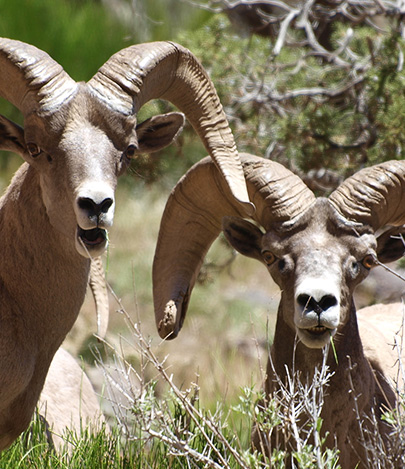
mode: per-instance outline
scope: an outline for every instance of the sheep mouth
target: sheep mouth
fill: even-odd
[[[314,326],[305,328],[297,328],[298,337],[302,343],[306,346],[310,348],[319,349],[329,344],[332,338],[335,334],[337,330],[336,328],[332,328],[321,325]]]
[[[309,334],[313,336],[320,336],[326,333],[327,332],[332,332],[332,330],[324,326],[319,325],[317,326],[316,326],[305,329],[305,331]]]
[[[325,345],[328,341],[329,343],[330,338],[334,336],[336,332],[336,328],[331,328],[321,325],[316,326],[300,329],[299,330],[299,334],[304,341],[314,345],[323,343],[321,344]]]
[[[80,241],[88,248],[92,248],[97,247],[107,242],[107,231],[103,229],[99,228],[95,228],[87,230],[81,229],[83,228],[78,227],[77,234]]]

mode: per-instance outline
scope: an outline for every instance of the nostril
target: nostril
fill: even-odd
[[[311,300],[311,297],[308,295],[304,294],[300,294],[297,298],[297,302],[303,309],[307,308]]]
[[[332,295],[326,295],[320,300],[319,305],[323,311],[325,311],[330,308],[337,305],[337,299]]]
[[[113,199],[109,198],[105,198],[99,205],[99,213],[107,213],[113,204]]]
[[[78,200],[78,205],[80,209],[89,213],[94,213],[95,211],[96,205],[92,199],[88,198],[80,197]]]
[[[328,310],[330,308],[337,305],[337,299],[332,295],[324,295],[318,303],[312,296],[305,294],[300,294],[297,298],[297,302],[304,312],[307,313],[314,312],[319,315],[323,312]]]
[[[322,310],[316,300],[311,296],[304,294],[300,294],[297,298],[297,302],[301,307],[305,314],[306,313],[314,312],[317,314],[321,314]]]
[[[102,213],[107,213],[113,204],[113,199],[109,198],[105,198],[101,203],[97,203],[90,198],[80,197],[78,200],[78,205],[80,209],[84,211],[90,216],[98,216]]]

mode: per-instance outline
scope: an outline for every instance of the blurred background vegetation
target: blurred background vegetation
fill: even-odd
[[[134,43],[159,40],[177,40],[197,55],[211,75],[227,113],[240,149],[279,160],[314,183],[319,190],[330,188],[314,182],[314,170],[323,169],[336,182],[364,166],[385,160],[403,157],[404,85],[402,23],[402,11],[392,2],[323,2],[285,3],[287,10],[277,9],[262,2],[219,0],[56,0],[22,0],[18,3],[0,0],[0,35],[31,43],[48,52],[75,80],[88,80],[105,60],[118,50]],[[165,152],[165,158],[155,155],[139,159],[133,166],[135,172],[139,167],[145,181],[153,182],[169,175],[170,185],[193,163],[203,155],[204,151],[190,128],[186,128],[177,147]],[[2,100],[0,111],[17,121],[21,120],[18,112]],[[167,103],[155,103],[142,111],[141,117],[167,109]],[[7,166],[9,158],[2,155],[1,164]],[[309,38],[306,23],[315,36]],[[286,36],[281,35],[283,23],[287,32]],[[288,14],[294,19],[286,23]]]
[[[376,4],[386,5],[384,1],[372,3],[372,20],[378,15],[379,25],[360,19],[359,10],[351,11],[352,22],[343,15],[327,15],[327,40],[316,32],[320,14],[331,10],[326,2],[307,2],[312,11],[286,10],[279,16],[270,15],[271,34],[256,34],[244,15],[235,16],[229,2],[166,0],[0,0],[0,35],[28,42],[49,53],[75,80],[88,80],[113,53],[134,43],[161,40],[176,41],[187,47],[201,60],[215,84],[232,126],[239,149],[278,160],[300,175],[320,194],[327,193],[343,178],[364,166],[404,156],[405,91],[403,63],[402,12],[375,11]],[[185,386],[201,373],[201,397],[207,402],[232,399],[243,385],[260,385],[261,375],[267,340],[271,335],[279,294],[269,279],[267,271],[251,260],[236,256],[220,238],[210,251],[198,286],[193,294],[185,327],[177,340],[160,344],[155,330],[151,292],[151,266],[161,213],[170,190],[187,168],[207,154],[190,125],[186,127],[176,144],[157,154],[138,157],[118,187],[116,221],[110,236],[112,244],[106,257],[108,281],[131,316],[140,318],[146,334],[150,335],[180,384]],[[88,345],[95,328],[93,301],[89,297],[66,346],[89,359]],[[373,276],[357,295],[359,306],[383,299],[399,299],[401,287],[391,279],[389,288]],[[20,157],[2,152],[0,156],[0,181],[3,188],[8,183],[12,173],[21,163]],[[111,341],[120,346],[117,331],[125,335],[125,324],[115,300],[111,298]],[[158,101],[149,104],[141,111],[140,120],[169,108],[168,103]],[[0,100],[0,113],[23,125],[20,113],[4,100]],[[259,19],[266,19],[267,10],[260,10]],[[329,2],[335,10],[341,2]]]

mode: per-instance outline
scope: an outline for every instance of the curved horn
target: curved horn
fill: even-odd
[[[399,226],[405,224],[405,161],[389,161],[359,171],[345,181],[329,196],[329,200],[342,215],[349,220],[370,225],[374,231],[386,225]]]
[[[222,217],[227,216],[235,216],[244,217],[244,213],[231,196],[229,190],[210,159],[205,158],[191,168],[175,187],[168,200],[162,219],[153,265],[153,281],[155,316],[158,330],[161,338],[175,338],[183,324],[191,292],[207,251],[221,231]],[[277,163],[249,155],[241,154],[241,159],[250,198],[257,208],[253,218],[266,229],[277,224],[293,220],[304,212],[316,198],[298,176]]]
[[[107,286],[103,264],[101,257],[96,257],[91,259],[90,270],[89,285],[92,293],[96,308],[97,330],[97,336],[102,339],[105,339],[108,327],[109,319],[109,302]]]
[[[0,38],[0,95],[14,105],[25,115],[34,111],[47,113],[67,102],[75,93],[78,85],[69,76],[58,63],[53,60],[49,55],[33,46],[15,40]]]
[[[131,46],[115,54],[105,63],[88,83],[93,92],[111,107],[127,115],[135,114],[149,99],[159,98],[168,100],[185,113],[226,180],[234,197],[240,202],[250,216],[255,209],[249,201],[236,146],[224,112],[214,86],[202,66],[190,51],[177,44],[169,42],[156,42]]]

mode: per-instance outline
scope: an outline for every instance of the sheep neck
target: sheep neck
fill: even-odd
[[[334,342],[335,346],[335,354],[330,346],[326,363],[332,375],[328,387],[324,391],[324,402],[321,415],[324,429],[332,429],[325,442],[332,448],[336,442],[341,451],[349,445],[356,448],[353,456],[347,455],[347,462],[341,461],[344,467],[351,467],[350,458],[353,457],[353,461],[358,461],[358,455],[365,451],[358,437],[359,430],[357,417],[353,409],[355,396],[358,411],[362,416],[364,412],[369,414],[372,406],[376,410],[377,416],[382,402],[382,397],[378,395],[378,389],[373,371],[364,354],[358,328],[355,307],[352,300],[348,323],[339,328]],[[301,382],[311,383],[316,367],[320,368],[323,360],[322,350],[308,348],[301,343],[296,341],[295,331],[284,321],[282,307],[280,305],[273,344],[271,348],[271,359],[268,363],[267,371],[266,392],[270,395],[279,388],[274,378],[274,372],[284,384],[287,378],[286,364],[290,372],[299,372]]]
[[[40,320],[43,327],[53,330],[52,336],[63,335],[62,340],[76,318],[84,298],[89,272],[89,260],[82,257],[75,251],[74,240],[69,239],[51,226],[42,201],[38,173],[25,163],[14,177],[9,189],[0,203],[0,236],[4,252],[10,253],[0,260],[1,282],[15,300],[27,321],[32,316],[37,324]]]
[[[76,320],[86,292],[90,263],[75,251],[74,244],[51,226],[42,201],[38,173],[24,163],[14,177],[5,195],[0,201],[0,239],[3,254],[0,258],[0,345],[0,375],[2,382],[0,390],[0,448],[7,447],[28,424],[39,396],[52,358]]]
[[[74,243],[51,226],[42,201],[38,175],[36,171],[24,163],[14,177],[5,195],[0,202],[0,236],[3,252],[8,253],[0,258],[0,290],[2,298],[9,298],[6,311],[0,309],[3,321],[11,321],[21,341],[28,341],[31,345],[31,349],[52,356],[75,321],[85,296],[89,270],[89,260],[82,257],[75,251]],[[22,331],[34,331],[25,333],[24,338],[20,337]]]

